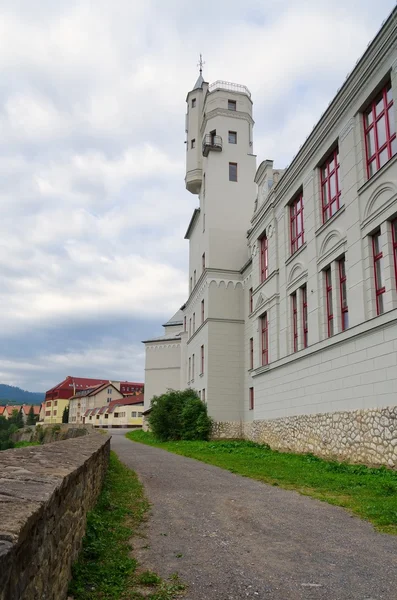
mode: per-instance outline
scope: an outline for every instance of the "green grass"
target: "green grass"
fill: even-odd
[[[161,580],[157,575],[148,571],[140,572],[136,560],[132,557],[130,541],[134,535],[140,535],[139,528],[146,516],[148,505],[143,493],[143,489],[135,473],[123,465],[118,459],[112,451],[108,473],[96,506],[87,516],[87,528],[79,558],[73,567],[73,576],[68,593],[76,600],[133,600],[137,599],[156,600],[170,600],[184,589],[176,574],[166,582]]]
[[[191,441],[158,442],[150,432],[137,431],[126,434],[130,440],[150,445],[226,469],[237,474],[307,495],[326,502],[346,508],[362,518],[367,519],[380,531],[397,535],[397,472],[384,468],[368,468],[362,465],[355,465],[323,460],[311,454],[303,455],[273,451],[268,446],[246,441],[221,441],[199,442]]]
[[[32,442],[25,441],[15,442],[15,448],[22,448],[30,446],[37,446],[41,445],[40,442],[30,441]]]

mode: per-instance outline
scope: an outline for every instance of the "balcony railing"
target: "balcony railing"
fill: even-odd
[[[219,152],[222,151],[222,137],[220,136],[210,134],[206,134],[203,139],[202,144],[202,150],[203,156],[208,156],[210,150]]]
[[[251,93],[247,87],[243,85],[225,81],[221,80],[217,80],[209,85],[209,93],[218,90],[223,90],[233,92],[246,94],[249,97],[251,97]]]

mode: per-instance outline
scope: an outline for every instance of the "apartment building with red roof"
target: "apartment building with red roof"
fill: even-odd
[[[83,399],[87,396],[90,396],[90,402],[95,395],[93,391],[97,388],[102,390],[109,389],[109,402],[119,394],[122,398],[124,393],[135,394],[142,392],[144,387],[143,383],[124,381],[115,381],[107,379],[101,379],[67,376],[65,379],[47,391],[45,397],[45,407],[43,419],[43,423],[61,423],[65,408],[69,407],[70,399],[80,398],[80,400],[73,403],[73,415],[69,414],[69,422],[77,423],[82,422],[82,416],[84,412],[91,404]],[[94,406],[105,403],[101,394],[93,405]],[[71,421],[72,415],[75,420]]]

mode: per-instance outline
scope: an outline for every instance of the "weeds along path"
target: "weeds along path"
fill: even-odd
[[[301,495],[236,475],[222,469],[152,447],[130,441],[121,432],[113,432],[112,445],[121,460],[136,472],[144,485],[151,507],[146,533],[140,549],[143,564],[165,578],[177,571],[188,588],[186,600],[241,600],[247,598],[262,600],[395,600],[397,587],[397,537],[379,533],[368,523],[350,515],[347,511]]]

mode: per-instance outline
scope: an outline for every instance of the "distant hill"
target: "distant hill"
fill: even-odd
[[[0,405],[9,404],[40,404],[44,399],[45,394],[26,391],[18,387],[11,386],[4,384],[0,384]]]

